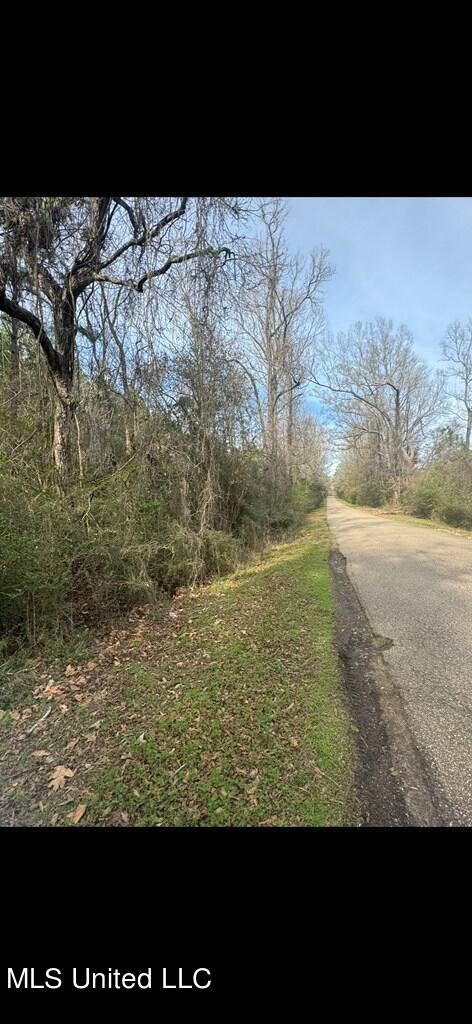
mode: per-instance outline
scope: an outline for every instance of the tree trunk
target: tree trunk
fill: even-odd
[[[471,446],[472,426],[472,408],[467,410],[467,423],[465,441],[465,445],[467,450],[469,450]]]
[[[51,359],[51,353],[46,353],[56,393],[54,397],[54,420],[53,459],[61,484],[72,474],[74,462],[73,455],[75,426],[74,422],[75,404],[73,395],[75,363],[75,340],[74,301],[67,297],[57,304],[54,311],[54,321],[56,349]]]
[[[136,404],[136,399],[133,393],[127,391],[127,384],[124,393],[124,430],[125,450],[127,455],[131,455],[136,447],[137,427]]]
[[[395,412],[394,435],[394,486],[393,495],[395,505],[399,505],[401,493],[402,475],[402,462],[403,456],[402,449],[401,428],[400,405],[400,390],[394,387],[395,399]]]
[[[276,408],[277,386],[277,376],[269,366],[267,390],[267,448],[269,473],[270,495],[272,504],[275,506],[277,498],[277,419]]]
[[[131,434],[129,426],[127,417],[127,413],[125,411],[125,450],[127,455],[131,455],[133,448]]]
[[[16,319],[11,319],[10,346],[10,416],[15,419],[18,414],[18,396],[20,383],[19,380],[19,347],[18,343],[19,323]]]
[[[136,429],[136,397],[130,389],[127,368],[125,351],[122,343],[115,330],[112,327],[112,333],[118,349],[124,400],[124,417],[125,449],[127,454],[131,454],[135,447]]]
[[[54,397],[54,423],[53,446],[53,460],[59,477],[62,482],[71,474],[73,465],[73,446],[74,420],[72,403],[63,401],[56,393]]]
[[[294,394],[290,379],[289,377],[288,384],[288,402],[287,425],[286,435],[287,457],[287,466],[290,485],[293,485],[293,437],[294,415]]]

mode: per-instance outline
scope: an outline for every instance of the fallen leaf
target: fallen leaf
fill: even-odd
[[[68,664],[65,670],[65,675],[67,676],[71,676],[75,674],[77,670],[78,669],[74,668],[71,664]]]
[[[293,736],[290,740],[290,746],[293,748],[297,748],[298,746],[298,742]]]
[[[56,813],[52,816],[51,821],[51,825],[55,825],[57,822],[59,818],[59,815],[60,814]]]
[[[76,683],[82,685],[86,683],[87,681],[86,677],[83,675],[81,675],[77,677],[75,681]]]
[[[20,712],[19,712],[15,710],[10,713],[11,717],[14,721],[16,721],[20,719]]]
[[[99,728],[101,724],[101,720],[100,720],[95,723],[94,723],[89,727],[92,729],[97,729]]]
[[[138,738],[138,742],[140,743],[144,743],[145,741],[145,733],[142,733]]]
[[[36,758],[41,758],[49,755],[49,751],[45,750],[38,750],[32,752],[32,756]]]
[[[97,662],[93,660],[90,661],[85,664],[85,670],[90,671],[94,670],[97,666]]]
[[[49,700],[56,696],[60,696],[67,692],[67,687],[61,685],[55,684],[53,680],[50,680],[46,686],[36,688],[34,692],[34,697],[46,698]]]
[[[55,792],[64,787],[66,779],[71,777],[75,774],[73,770],[62,765],[56,767],[50,777],[51,780],[48,785],[48,788],[50,788]]]
[[[126,812],[121,812],[120,816],[122,820],[125,824],[129,823],[129,814]]]
[[[77,824],[81,819],[85,813],[87,806],[86,804],[79,804],[74,812],[70,813],[68,816],[71,820],[73,824]]]

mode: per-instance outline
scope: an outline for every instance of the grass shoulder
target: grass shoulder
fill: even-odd
[[[0,816],[2,824],[71,824],[169,826],[221,825],[248,826],[341,825],[354,819],[352,730],[345,705],[334,635],[334,613],[329,564],[330,537],[324,508],[312,513],[292,537],[272,546],[256,561],[227,577],[176,595],[169,610],[159,621],[147,611],[132,615],[124,628],[113,630],[75,664],[68,651],[47,667],[32,663],[16,672],[21,681],[16,700],[14,677],[4,690],[0,736],[5,781]]]
[[[431,518],[423,518],[404,511],[398,511],[391,508],[378,508],[367,506],[355,505],[341,498],[335,499],[347,507],[371,514],[371,515],[409,524],[421,527],[425,527],[439,531],[460,536],[467,539],[472,539],[472,532],[466,528],[449,526],[441,521]]]

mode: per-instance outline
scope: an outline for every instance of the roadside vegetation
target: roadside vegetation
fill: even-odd
[[[36,648],[87,627],[112,623],[115,617],[145,603],[156,606],[179,587],[198,584],[232,570],[299,520],[300,513],[320,501],[326,489],[327,432],[303,405],[309,366],[322,314],[322,286],[332,273],[325,250],[319,248],[304,260],[290,256],[284,238],[284,207],[278,199],[123,197],[3,197],[0,210],[0,658],[26,643]]]
[[[356,806],[353,785],[352,731],[345,705],[334,638],[333,602],[328,561],[330,542],[324,508],[318,509],[288,539],[273,545],[239,571],[196,589],[179,591],[157,614],[148,608],[130,613],[126,621],[101,636],[76,635],[74,644],[60,650],[54,659],[13,657],[3,667],[0,729],[2,784],[0,819],[2,824],[188,826],[249,826],[339,825],[356,822]]]
[[[394,512],[397,519],[414,519],[419,523],[468,532],[472,531],[472,452],[467,450],[458,436],[447,429],[438,431],[431,451],[423,465],[408,474],[399,502],[394,503],[390,488],[380,481],[367,475],[369,468],[360,460],[344,460],[336,475],[336,494],[355,506]]]
[[[320,392],[326,390],[335,418],[340,457],[335,476],[335,488],[338,496],[355,505],[390,510],[459,529],[472,530],[472,323],[451,325],[443,345],[443,370],[435,373],[416,357],[410,335],[405,328],[395,329],[391,323],[380,319],[373,324],[357,325],[348,336],[329,349],[322,363],[324,374],[320,373]]]
[[[352,813],[350,728],[344,708],[333,641],[332,603],[327,558],[329,541],[322,509],[327,483],[328,434],[304,402],[316,344],[323,322],[323,287],[333,272],[322,246],[303,258],[290,254],[284,237],[284,202],[233,197],[3,197],[0,201],[0,643],[1,821],[6,824],[111,825],[340,824]]]
[[[472,530],[472,323],[451,325],[444,343],[441,374],[417,357],[409,330],[380,317],[333,338],[324,319],[324,290],[335,271],[320,238],[303,257],[291,251],[286,238],[284,201],[276,197],[0,197],[0,693],[1,769],[6,775],[1,815],[7,823],[94,824],[341,824],[354,812],[350,742],[334,653],[324,503],[333,451],[338,455],[335,490],[347,500]]]

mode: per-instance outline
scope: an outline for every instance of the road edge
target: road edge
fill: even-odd
[[[335,604],[336,637],[346,695],[357,741],[355,776],[362,825],[371,827],[400,826],[449,826],[456,823],[451,809],[440,803],[425,760],[417,746],[407,721],[400,693],[376,643],[376,639],[356,590],[349,577],[345,557],[332,539],[333,543],[329,559]]]

